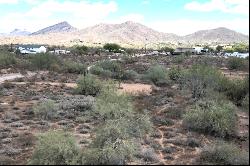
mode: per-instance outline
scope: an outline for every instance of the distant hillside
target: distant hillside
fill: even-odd
[[[220,28],[208,30],[202,30],[189,35],[183,37],[183,40],[187,42],[196,43],[212,42],[225,43],[244,42],[249,42],[249,36],[242,34],[226,28],[222,27]]]
[[[31,34],[32,35],[46,35],[52,33],[68,32],[71,32],[76,30],[77,29],[72,26],[67,22],[62,22],[57,24],[56,24],[45,28]]]
[[[192,45],[198,43],[215,43],[215,42],[223,44],[236,43],[242,42],[249,43],[249,36],[242,34],[226,28],[220,28],[208,30],[202,30],[189,35],[184,36],[180,36],[170,33],[165,33],[159,32],[141,24],[129,21],[121,24],[100,24],[80,30],[78,30],[66,22],[62,22],[52,26],[43,29],[33,33],[28,36],[10,35],[7,36],[3,34],[3,36],[0,35],[0,44],[21,43],[26,43],[30,44],[35,43],[41,44],[58,45],[68,45],[83,44],[92,46],[92,45],[101,43],[101,44],[114,42],[123,45],[123,46],[134,47],[136,46],[143,47],[147,44],[152,46],[157,47],[159,43],[170,43],[176,45],[179,43],[186,45]],[[11,33],[14,34],[22,34],[23,32],[16,30]],[[76,41],[81,41],[80,43]]]
[[[95,26],[84,29],[79,31],[78,34],[81,38],[89,41],[104,42],[108,42],[127,43],[150,43],[165,42],[169,41],[173,42],[178,40],[179,38],[180,37],[174,34],[158,32],[141,24],[129,21],[121,24],[99,24]]]
[[[31,35],[31,33],[25,30],[16,29],[14,30],[8,34],[10,35],[8,36],[28,36],[30,33]]]

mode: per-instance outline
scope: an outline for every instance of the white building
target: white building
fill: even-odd
[[[234,57],[245,58],[249,57],[249,53],[243,53],[235,52],[233,53],[225,53],[225,56],[230,57]]]
[[[39,45],[19,45],[18,48],[19,51],[20,49],[20,53],[23,54],[33,54],[42,53],[46,53],[47,50],[45,46]]]
[[[195,47],[193,48],[196,54],[200,54],[208,52],[208,49],[204,49],[204,47]]]

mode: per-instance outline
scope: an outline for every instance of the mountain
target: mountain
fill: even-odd
[[[31,35],[31,33],[25,30],[16,29],[14,30],[11,32],[10,32],[8,36],[28,36],[30,33]]]
[[[90,42],[92,41],[99,42],[106,42],[127,43],[154,43],[172,41],[172,42],[177,41],[180,37],[174,34],[158,32],[141,24],[129,21],[121,24],[99,24],[92,27],[86,28],[78,32],[78,36],[81,38]]]
[[[31,34],[32,35],[44,35],[52,33],[70,32],[77,30],[67,22],[62,22],[57,24],[56,24],[45,28]]]
[[[187,42],[194,43],[208,43],[212,42],[225,43],[244,42],[249,42],[249,36],[245,35],[229,29],[222,27],[218,28],[209,30],[204,30],[198,31],[194,33],[183,37],[183,40]]]
[[[80,30],[78,30],[66,22],[62,22],[58,24],[48,27],[31,34],[27,36],[9,37],[5,35],[0,37],[0,44],[19,43],[26,43],[28,44],[35,43],[53,45],[65,45],[70,46],[78,44],[83,44],[89,46],[94,46],[107,43],[117,43],[125,47],[144,47],[146,43],[150,47],[158,47],[162,43],[172,44],[176,46],[188,46],[196,44],[210,43],[229,44],[229,43],[242,42],[249,43],[249,36],[242,34],[226,28],[219,28],[215,29],[205,30],[198,31],[192,34],[184,36],[179,36],[171,33],[167,33],[159,32],[141,24],[129,21],[124,23],[118,24],[100,24]],[[20,30],[16,30],[11,33],[16,34]]]

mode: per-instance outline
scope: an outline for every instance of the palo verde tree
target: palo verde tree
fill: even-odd
[[[121,46],[117,44],[113,43],[108,43],[103,46],[104,49],[109,51],[110,52],[116,52],[114,53],[120,52]]]

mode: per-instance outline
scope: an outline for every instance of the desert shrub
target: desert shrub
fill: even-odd
[[[191,110],[187,111],[187,112],[184,116],[183,124],[186,128],[204,133],[215,135],[223,137],[230,135],[232,135],[234,132],[236,120],[235,114],[234,109],[235,111],[235,106],[230,102],[226,101],[210,100],[206,101],[202,100],[204,101],[199,101]]]
[[[17,63],[17,59],[15,58],[14,54],[12,54],[6,51],[0,51],[0,68],[7,67],[9,66]]]
[[[50,100],[48,100],[43,102],[42,102],[39,104],[33,107],[33,111],[36,117],[38,117],[44,120],[51,120],[55,118],[56,118],[58,109],[57,106],[54,101]]]
[[[249,165],[249,153],[237,147],[236,145],[227,143],[220,141],[213,145],[206,147],[203,150],[200,157],[202,162],[205,163],[207,162],[215,164],[224,165]]]
[[[104,70],[108,70],[112,72],[118,72],[121,68],[120,62],[119,64],[117,61],[113,61],[105,60],[100,62],[96,65],[102,68]]]
[[[152,67],[151,67],[147,72],[145,76],[146,79],[151,81],[155,84],[157,85],[157,83],[163,80],[166,80],[166,69],[164,67],[157,65]]]
[[[170,107],[166,112],[166,116],[169,118],[175,119],[179,119],[183,117],[182,116],[184,112],[183,108],[177,107]]]
[[[177,64],[181,64],[186,60],[186,56],[184,55],[177,55],[179,56],[175,56],[172,60],[173,63]]]
[[[245,65],[246,65],[244,61],[245,61],[245,59],[236,57],[230,57],[228,61],[227,66],[230,70],[239,70],[244,69]]]
[[[159,160],[159,159],[154,149],[152,148],[148,148],[146,149],[142,149],[140,154],[139,155],[140,158],[142,158],[147,162],[158,162]]]
[[[75,91],[77,94],[86,95],[90,95],[95,96],[99,94],[102,88],[102,84],[101,81],[92,75],[88,75],[84,76],[80,76],[80,77],[77,81],[77,89],[76,87]]]
[[[102,118],[105,120],[110,119],[116,119],[120,117],[124,117],[124,116],[132,114],[132,112],[133,108],[131,103],[131,99],[128,95],[124,94],[118,94],[114,91],[116,90],[112,88],[113,89],[105,90],[97,97],[95,106],[95,110],[100,116]]]
[[[138,73],[133,70],[126,70],[123,75],[122,78],[124,80],[136,80],[134,79],[138,78]]]
[[[225,82],[223,91],[226,96],[237,105],[241,105],[242,101],[249,91],[249,77],[248,77],[243,80],[227,80],[227,82]]]
[[[182,76],[183,78],[183,74],[181,69],[179,68],[172,68],[168,71],[168,75],[171,80],[176,81],[180,80],[181,78]]]
[[[72,165],[77,164],[76,162],[76,158],[79,154],[79,149],[77,146],[75,139],[69,134],[62,131],[49,131],[49,132],[39,135],[38,139],[38,143],[33,154],[31,159],[29,162],[30,165]]]
[[[95,112],[100,119],[101,124],[98,127],[95,138],[89,148],[83,153],[83,157],[81,159],[82,163],[91,165],[95,164],[104,165],[125,165],[137,152],[137,147],[135,142],[135,138],[140,138],[144,135],[149,132],[151,128],[151,124],[147,115],[142,114],[138,115],[133,113],[133,109],[130,97],[124,94],[118,94],[114,88],[109,87],[102,91],[102,93],[97,97],[95,107]]]
[[[186,72],[182,80],[184,86],[191,90],[192,96],[195,99],[199,99],[206,96],[208,90],[211,89],[215,89],[219,87],[221,85],[219,84],[222,77],[222,74],[217,69],[207,66],[194,65],[193,67]]]
[[[91,96],[87,96],[76,95],[72,96],[68,96],[60,97],[60,99],[58,101],[58,105],[59,109],[66,111],[75,112],[73,111],[83,112],[94,109],[93,108],[94,102],[94,98]]]
[[[89,48],[88,47],[83,45],[84,46],[75,46],[71,48],[71,52],[74,54],[77,54],[81,55],[86,53],[87,52]]]
[[[64,68],[65,72],[71,73],[82,74],[86,71],[86,66],[84,64],[80,63],[73,62],[69,61],[68,61],[64,63]]]
[[[244,98],[242,102],[242,108],[245,112],[249,112],[249,92]]]
[[[51,70],[54,69],[58,70],[58,67],[60,70],[60,62],[58,58],[54,55],[41,53],[42,54],[39,54],[33,55],[29,57],[31,59],[29,59],[33,68],[36,69],[43,70],[43,69],[47,70]]]
[[[117,45],[119,44],[112,43],[108,43],[103,46],[104,49],[110,51],[108,52],[112,52],[119,53],[120,52],[121,46]]]
[[[100,76],[104,78],[111,78],[113,74],[112,72],[108,70],[104,70],[104,69],[98,66],[94,66],[90,69],[90,73],[96,75]]]
[[[93,67],[92,67],[90,71],[91,71],[92,74],[98,75],[102,77],[107,78],[122,79],[124,72],[121,66],[121,64],[116,61],[113,61],[105,60],[103,61],[102,61],[98,63]]]

